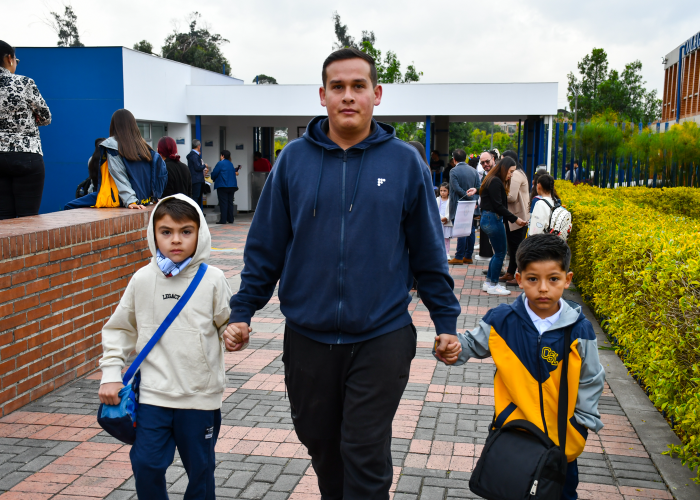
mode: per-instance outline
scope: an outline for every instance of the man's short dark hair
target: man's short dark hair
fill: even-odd
[[[181,223],[185,221],[191,221],[195,223],[198,229],[200,225],[200,217],[198,212],[195,207],[186,201],[181,200],[177,198],[168,198],[161,202],[157,207],[153,216],[154,230],[157,221],[168,215],[175,221]]]
[[[325,88],[327,84],[327,74],[326,70],[329,65],[336,61],[345,60],[356,58],[362,59],[369,63],[370,67],[370,79],[373,87],[376,87],[378,83],[378,77],[374,59],[369,55],[353,47],[348,47],[334,51],[330,54],[323,63],[322,76],[323,87]]]
[[[255,151],[254,154],[254,158],[257,159],[258,159],[262,158],[262,154],[258,151]]]
[[[522,274],[528,265],[534,262],[553,261],[557,262],[564,272],[568,272],[571,259],[571,251],[567,243],[558,236],[554,234],[537,234],[527,238],[520,244],[516,253],[516,259],[518,270]]]
[[[230,161],[231,157],[231,155],[230,151],[226,150],[224,150],[220,153],[224,158],[225,159]]]
[[[463,162],[466,160],[467,156],[465,151],[461,149],[455,149],[452,155],[456,162]]]

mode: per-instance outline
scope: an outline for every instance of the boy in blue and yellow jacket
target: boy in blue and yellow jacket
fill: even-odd
[[[584,316],[579,305],[562,299],[563,291],[569,287],[573,274],[569,270],[571,255],[568,245],[556,235],[540,234],[526,239],[519,247],[516,257],[518,268],[516,279],[524,291],[513,304],[502,304],[488,311],[474,331],[459,335],[460,345],[454,344],[453,350],[445,356],[446,364],[462,365],[472,357],[480,359],[492,356],[497,369],[494,379],[495,411],[494,427],[498,428],[511,420],[524,419],[536,425],[558,445],[558,395],[566,328],[571,326],[571,345],[568,376],[569,391],[567,436],[565,452],[569,463],[562,500],[577,499],[578,472],[576,460],[585,447],[588,429],[598,432],[603,426],[598,409],[598,402],[604,387],[605,373],[598,356],[596,337],[591,324]]]

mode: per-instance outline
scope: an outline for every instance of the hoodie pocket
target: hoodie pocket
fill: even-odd
[[[204,391],[208,386],[213,373],[205,355],[203,345],[203,335],[198,332],[186,329],[178,329],[171,326],[149,354],[142,365],[142,386],[162,392],[174,395],[185,395]],[[149,334],[139,332],[139,339],[144,338],[146,342],[152,335],[155,329],[149,329]]]

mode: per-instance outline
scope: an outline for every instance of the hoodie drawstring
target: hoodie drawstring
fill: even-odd
[[[356,183],[354,191],[349,210],[349,212],[351,212],[359,185],[359,181],[363,165],[364,158],[366,150],[367,149],[363,149],[360,166],[358,172]]]
[[[321,148],[321,162],[319,174],[318,178],[314,204],[313,213],[313,218],[314,216],[315,218],[317,205],[318,197],[322,175],[323,166],[324,158],[324,148]]]

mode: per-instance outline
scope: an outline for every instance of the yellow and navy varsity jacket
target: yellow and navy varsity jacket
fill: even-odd
[[[591,324],[582,313],[579,304],[564,300],[559,320],[540,336],[525,308],[525,294],[521,294],[513,304],[502,304],[487,312],[477,328],[465,334],[457,333],[463,347],[455,366],[465,363],[472,357],[482,359],[492,356],[497,369],[494,379],[495,409],[495,427],[517,419],[525,419],[538,426],[558,445],[558,399],[566,328],[572,326],[568,374],[569,391],[567,436],[565,452],[570,463],[583,452],[589,428],[597,432],[603,427],[598,410],[598,402],[604,388],[605,372],[599,360],[596,337]]]

